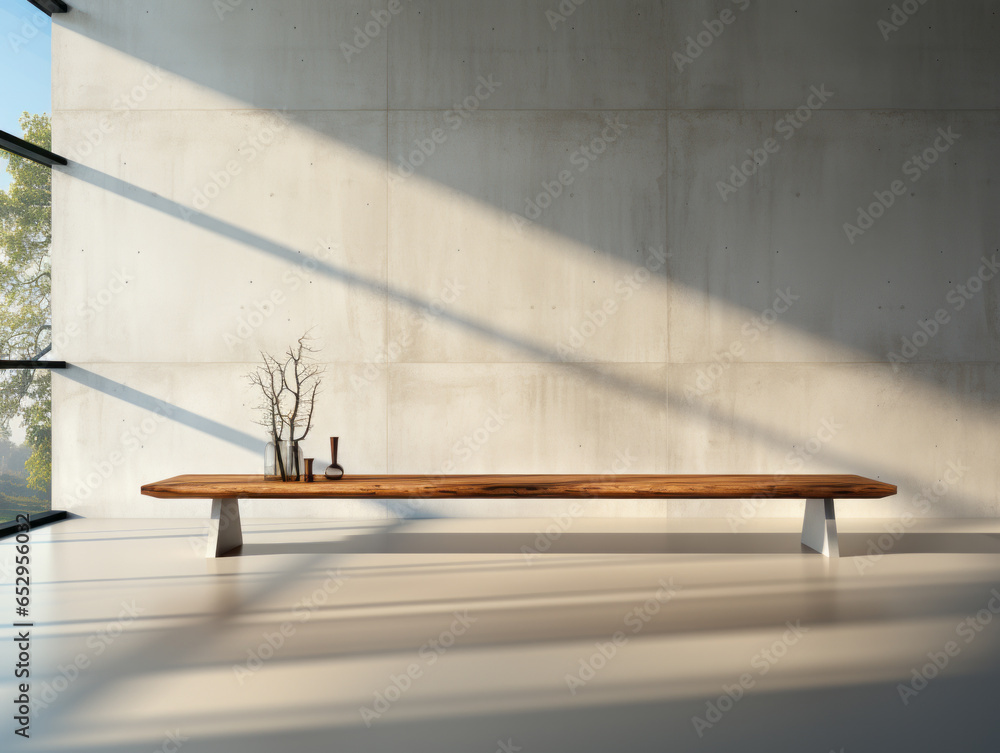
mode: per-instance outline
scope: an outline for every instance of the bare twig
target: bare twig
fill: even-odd
[[[286,438],[293,441],[300,441],[305,438],[311,428],[316,396],[319,392],[323,368],[315,363],[315,355],[318,351],[310,345],[311,339],[310,332],[306,332],[297,342],[286,351],[287,358],[282,362],[274,357],[262,352],[262,365],[248,376],[250,383],[261,390],[263,400],[259,406],[262,417],[256,422],[268,429],[275,444]]]

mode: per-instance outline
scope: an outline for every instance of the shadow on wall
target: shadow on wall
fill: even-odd
[[[173,421],[225,442],[254,452],[259,456],[263,451],[265,442],[259,438],[185,409],[143,392],[80,367],[70,364],[66,369],[60,371],[60,375],[72,381],[150,412],[164,420]]]
[[[593,383],[638,397],[654,406],[666,406],[682,414],[703,418],[718,426],[726,426],[744,436],[780,449],[794,446],[801,438],[721,410],[702,401],[691,401],[666,389],[660,390],[623,376],[600,364],[577,362],[561,362],[558,352],[485,323],[473,321],[450,310],[444,310],[438,315],[451,325],[512,346],[538,360],[556,363],[562,369],[584,377]],[[262,253],[285,260],[298,260],[299,254],[293,249],[228,222],[189,208],[120,179],[72,162],[66,170],[69,175],[160,212],[183,219],[193,225],[241,243]],[[227,442],[259,453],[264,443],[258,438],[178,407],[72,364],[63,374],[70,379],[164,416]],[[830,463],[876,479],[887,478],[898,486],[920,490],[929,482],[912,472],[891,468],[869,459],[856,457],[826,446],[824,453]],[[383,283],[322,260],[316,260],[316,273],[362,288],[387,295],[390,300],[419,310],[430,306],[430,301],[388,287]],[[950,509],[978,509],[983,502],[952,489],[948,496],[935,500],[934,517],[946,516]]]
[[[680,283],[670,291],[680,302],[661,326],[702,333],[706,343],[726,327],[706,327],[704,321],[688,318],[689,311],[723,310],[729,301],[754,314],[773,300],[774,285],[792,278],[802,283],[794,291],[804,301],[783,312],[781,321],[811,334],[819,350],[836,350],[837,343],[870,352],[877,362],[885,356],[885,338],[911,333],[907,329],[895,331],[876,305],[886,293],[871,294],[864,279],[866,253],[876,266],[899,264],[874,246],[863,250],[846,245],[836,221],[832,238],[819,237],[814,222],[824,215],[802,215],[801,204],[783,191],[803,176],[787,174],[777,159],[772,160],[773,177],[725,202],[712,194],[710,163],[725,168],[733,150],[745,138],[765,135],[770,123],[754,120],[760,113],[737,112],[733,124],[704,122],[704,111],[656,110],[669,104],[664,89],[653,86],[656,108],[639,115],[624,131],[608,130],[605,120],[618,112],[595,100],[577,111],[557,93],[550,93],[563,109],[537,110],[522,119],[503,97],[530,86],[505,74],[506,80],[483,107],[508,106],[509,110],[480,111],[458,121],[464,124],[417,169],[407,190],[415,194],[443,188],[485,205],[490,215],[511,216],[524,211],[524,199],[550,179],[549,166],[572,160],[581,138],[595,128],[605,141],[599,161],[581,154],[590,171],[571,186],[564,186],[551,209],[532,221],[528,231],[554,239],[568,239],[595,260],[633,261],[640,248],[622,248],[622,238],[672,249],[668,262],[651,270],[660,280]],[[390,171],[397,171],[397,148],[407,148],[446,113],[438,110],[412,114],[393,109],[385,116],[387,72],[393,97],[399,98],[399,63],[392,64],[404,39],[388,42],[389,37],[425,21],[403,15],[354,62],[345,62],[333,39],[354,28],[358,6],[345,13],[332,6],[296,2],[252,9],[246,2],[219,18],[213,8],[192,3],[189,13],[170,12],[165,6],[120,9],[111,21],[106,4],[83,1],[57,23],[66,26],[62,39],[91,54],[121,54],[124,69],[146,75],[139,59],[208,89],[197,93],[212,108],[234,107],[227,97],[252,107],[279,108],[286,105],[315,108],[313,114],[297,116],[296,124],[315,130],[331,142],[371,156],[371,171],[383,171],[388,156]],[[726,442],[747,442],[785,451],[802,443],[803,437],[767,425],[767,420],[739,415],[739,410],[707,400],[690,404],[671,389],[639,384],[600,364],[565,362],[549,343],[539,344],[529,328],[495,326],[497,319],[479,320],[446,308],[436,316],[442,323],[487,341],[513,347],[529,361],[549,362],[599,385],[710,423]],[[301,251],[228,221],[198,211],[111,174],[74,162],[66,170],[67,175],[293,265],[302,262]],[[838,179],[855,164],[832,159],[843,154],[824,141],[832,127],[841,145],[852,144],[854,158],[864,161],[867,142],[857,140],[846,115],[833,115],[825,127],[815,117],[794,144],[801,154],[787,155],[789,163],[807,159],[804,175],[817,168]],[[823,461],[843,469],[893,481],[913,491],[932,483],[941,469],[881,461],[879,455],[859,451],[848,453],[826,448]],[[390,304],[413,310],[433,309],[434,301],[340,266],[319,261],[316,272],[347,286],[386,296]],[[315,112],[340,108],[340,112],[369,110],[388,119],[389,152],[379,151],[384,141],[342,133],[334,117],[325,120]],[[1000,405],[1000,384],[989,384],[990,374],[977,385],[959,384],[963,418],[986,406]],[[604,63],[619,63],[618,74],[633,69],[644,76],[641,53],[613,41],[599,52]],[[942,160],[942,170],[973,193],[989,160],[963,161],[959,173]],[[934,514],[947,514],[951,509],[988,510],[996,502],[954,494],[935,501]],[[240,446],[247,436],[189,413],[181,421]],[[181,84],[163,83],[146,102],[108,108],[127,111],[156,107],[155,97],[196,96]],[[985,234],[994,221],[974,203],[968,207],[972,239]],[[108,170],[131,178],[136,161],[113,153],[119,144],[109,142]],[[286,85],[301,62],[306,68],[324,55],[330,56],[322,78],[295,77],[296,86]],[[132,74],[100,83],[83,98],[91,108]],[[658,2],[636,4],[656,11],[641,21],[629,20],[630,27],[663,25]],[[900,119],[882,115],[882,137],[896,141]],[[275,66],[267,51],[294,49],[302,56]],[[804,192],[820,204],[809,211],[827,212],[827,196],[814,193],[824,186],[809,184]],[[694,355],[669,356],[677,363],[702,363],[710,357],[694,343]],[[913,261],[932,252],[930,244],[916,244],[906,267],[912,271],[921,267]],[[444,66],[466,71],[452,56],[456,53],[445,44],[441,52]],[[319,15],[312,24],[291,31],[307,8]],[[917,368],[906,373],[914,380],[932,381],[933,373]],[[727,248],[719,227],[739,235],[739,244]],[[994,331],[978,340],[988,352],[999,343]],[[938,387],[943,394],[967,377],[964,373]],[[596,2],[578,10],[573,21],[582,23]],[[651,104],[634,98],[631,103],[620,102],[622,111]],[[596,177],[608,164],[617,171],[609,181]],[[560,58],[565,72],[578,70],[568,54]],[[781,236],[781,228],[795,218],[796,234]],[[560,44],[545,25],[543,38],[561,51]],[[654,140],[629,141],[638,130],[654,135]],[[706,141],[689,140],[692,132],[710,133]],[[220,150],[218,166],[232,156],[231,149]],[[525,22],[523,7],[512,11],[517,23]],[[811,9],[812,19],[835,11]],[[260,47],[246,47],[246,38],[260,39]],[[621,165],[637,168],[622,180]],[[310,186],[320,185],[324,176],[312,176]],[[606,4],[600,13],[622,14]],[[140,157],[148,145],[135,139]],[[822,24],[807,29],[822,37]],[[536,243],[532,250],[545,251],[548,244]],[[830,322],[840,319],[840,329],[830,330]],[[543,44],[541,57],[554,54]],[[491,11],[504,15],[502,2]],[[879,332],[882,340],[870,340],[871,332]],[[817,357],[820,362],[834,360],[828,354]],[[369,76],[373,64],[382,75]],[[504,141],[514,134],[530,138]],[[497,177],[486,181],[476,178],[484,174]],[[843,281],[855,279],[845,293]],[[283,195],[276,202],[292,201]]]
[[[389,111],[389,155],[370,140],[347,144],[390,166],[390,178],[415,177],[463,194],[528,227],[570,239],[588,250],[633,265],[649,247],[668,248],[673,256],[652,272],[688,287],[698,295],[728,301],[752,315],[768,309],[776,290],[790,287],[804,301],[782,315],[782,323],[882,360],[916,331],[932,300],[936,305],[989,255],[998,230],[989,159],[949,154],[919,186],[919,198],[856,244],[846,239],[841,225],[897,177],[902,161],[935,141],[937,127],[947,125],[951,114],[842,114],[871,104],[851,104],[849,88],[833,96],[829,121],[797,124],[785,155],[772,154],[734,199],[718,195],[717,185],[772,133],[784,112],[747,109],[746,101],[767,98],[745,80],[713,90],[714,54],[729,60],[747,50],[747,34],[774,33],[791,50],[827,50],[831,56],[824,73],[847,79],[890,63],[893,76],[912,52],[882,39],[870,3],[802,8],[793,2],[766,8],[738,6],[736,22],[683,74],[668,58],[685,30],[668,26],[668,5],[679,23],[710,17],[711,4],[666,4],[652,0],[627,7],[591,2],[575,11],[570,25],[548,22],[542,8],[495,3],[436,14],[409,3],[359,49],[356,32],[370,20],[367,2],[340,9],[305,1],[252,9],[248,3],[193,4],[181,14],[170,5],[115,8],[114,19],[96,14],[109,6],[81,2],[58,23],[100,45],[207,88],[210,103],[212,93],[257,109]],[[951,45],[947,65],[969,73],[970,100],[993,100],[991,78],[972,75],[996,64],[997,16],[972,3],[968,14],[922,7],[923,18],[940,21],[924,44]],[[1000,351],[995,288],[961,327],[983,335],[961,343],[994,356]],[[702,89],[726,92],[735,116],[693,109]],[[501,88],[483,86],[491,71],[475,70],[484,59],[504,70]],[[447,35],[464,24],[482,48],[452,44]],[[415,69],[404,63],[432,40],[436,54]],[[989,115],[976,149],[995,149]],[[141,109],[169,87],[112,109]],[[887,143],[875,147],[855,137],[859,126]],[[951,190],[957,184],[968,197],[957,216]],[[865,48],[865,57],[837,42],[846,35]],[[448,109],[465,94],[479,104]],[[622,111],[635,121],[608,129]],[[575,179],[557,189],[561,166]],[[590,54],[577,59],[577,46],[590,39]],[[934,80],[933,92],[955,87],[947,80]],[[802,81],[803,98],[822,81]],[[894,86],[884,85],[886,105],[891,106]],[[453,71],[443,84],[430,72]],[[545,66],[552,85],[536,76]],[[514,53],[497,42],[511,37]],[[365,286],[347,274],[344,283]],[[455,82],[468,78],[468,93]],[[405,87],[400,76],[417,77]]]

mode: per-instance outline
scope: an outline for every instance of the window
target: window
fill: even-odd
[[[51,508],[51,369],[65,365],[43,360],[51,340],[50,302],[51,166],[66,161],[49,151],[51,140],[51,20],[48,13],[66,10],[53,0],[0,0],[0,72],[6,92],[0,106],[0,313],[0,521],[11,521],[17,514],[43,512]]]

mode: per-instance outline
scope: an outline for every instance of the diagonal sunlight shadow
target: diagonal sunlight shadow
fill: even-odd
[[[432,753],[494,749],[497,742],[531,740],[533,750],[596,753],[625,749],[633,753],[661,753],[665,750],[707,753],[780,753],[810,750],[885,750],[940,751],[954,749],[956,741],[993,740],[997,731],[990,703],[996,679],[992,669],[976,675],[937,680],[934,714],[917,713],[899,722],[885,698],[893,699],[891,683],[884,677],[858,675],[817,685],[768,688],[740,700],[741,717],[727,718],[702,739],[696,738],[690,722],[714,696],[702,688],[685,696],[671,697],[665,683],[617,687],[618,697],[601,696],[577,705],[556,702],[555,693],[526,692],[517,698],[497,692],[490,697],[493,707],[463,708],[468,702],[459,689],[401,718],[386,718],[373,728],[343,714],[334,716],[327,704],[313,699],[290,724],[287,709],[276,708],[262,718],[249,709],[227,710],[223,725],[207,726],[212,719],[210,710],[191,720],[198,725],[198,742],[214,753],[246,753],[329,750],[333,739],[338,751],[402,751]],[[148,741],[133,727],[123,740],[102,740],[99,745],[68,740],[52,753],[132,753]],[[164,712],[155,720],[166,730],[175,720]],[[847,712],[854,723],[844,724]]]
[[[205,230],[234,239],[249,247],[282,259],[298,262],[301,256],[287,247],[239,227],[198,212],[193,212],[179,204],[120,180],[75,163],[66,173],[89,182],[94,185],[188,222]],[[610,373],[598,366],[587,364],[560,364],[564,368],[584,375],[611,387],[639,395],[644,399],[661,404],[665,401],[680,410],[692,412],[708,417],[719,426],[731,426],[734,430],[759,441],[786,448],[793,438],[778,431],[766,429],[747,420],[702,405],[693,406],[666,391],[662,392]],[[599,718],[605,729],[620,728],[622,717],[620,709],[611,705],[584,713],[566,714],[562,723],[557,718],[555,726],[550,715],[537,721],[538,732],[566,729],[577,729],[577,734],[586,749],[607,750],[614,741],[600,747],[579,733],[580,725],[594,733],[598,732],[593,719]],[[394,744],[383,746],[384,750],[397,750],[416,740],[426,739],[434,735],[427,727],[434,727],[439,734],[442,721],[452,726],[449,731],[466,722],[471,727],[480,720],[474,717],[462,719],[458,713],[408,722],[393,726]],[[456,327],[461,327],[485,337],[510,344],[531,355],[551,361],[560,361],[558,357],[547,348],[494,328],[487,324],[461,318],[445,310],[441,318]],[[386,296],[407,306],[422,308],[430,302],[402,292],[389,289],[384,283],[353,273],[349,270],[321,264],[318,271],[345,284]],[[171,417],[211,436],[217,436],[239,446],[254,450],[262,443],[256,438],[191,412],[171,406],[180,412]],[[914,486],[923,486],[927,479],[919,480],[915,474],[897,472],[884,466],[877,467],[873,462],[859,462],[845,454],[829,450],[829,456],[838,462],[860,467],[859,472],[876,477],[895,474],[890,478],[893,482],[907,480]],[[647,721],[647,729],[663,723],[664,714],[676,717],[678,726],[687,725],[690,710],[678,702],[651,704],[642,718]],[[157,646],[184,656],[187,652],[187,641],[201,637],[193,628],[179,630]],[[121,666],[128,667],[130,673],[155,672],[163,667],[147,659],[141,651],[121,657]],[[330,734],[339,735],[343,730],[336,730],[336,723],[319,721],[328,711],[317,704],[314,714],[316,727],[323,733],[314,737],[309,744],[329,744]],[[259,592],[248,594],[238,592],[227,605],[230,618],[261,598],[268,590],[263,587]],[[157,410],[157,403],[169,404],[135,390],[136,394],[123,395],[110,392],[105,393],[130,402],[134,399],[144,400],[146,404],[132,403],[148,410]],[[802,719],[789,726],[775,725],[778,735],[789,739],[809,733]],[[264,734],[264,740],[275,749],[288,746],[288,740],[305,733],[301,730],[290,732],[283,729],[283,736]],[[225,90],[225,77],[215,73],[209,74],[193,69],[183,74],[195,82],[212,74],[220,81],[207,84]],[[787,711],[787,703],[793,703],[802,688],[777,694],[775,702]],[[895,732],[879,725],[876,734],[888,744],[893,742]],[[160,64],[166,62],[157,58],[155,53],[145,52],[137,45],[137,50],[128,50],[128,54],[141,55]],[[930,717],[920,717],[915,720],[915,727],[932,732]],[[360,745],[370,743],[370,738],[363,737],[369,731],[358,728],[349,731],[357,736]],[[965,720],[970,716],[968,710],[955,701],[957,718]],[[920,740],[912,726],[907,726],[903,734],[917,744]],[[854,694],[852,703],[857,703],[857,691],[867,689],[860,683],[844,692]],[[290,580],[292,573],[275,573],[275,587],[281,587],[277,581]],[[983,691],[973,696],[967,690],[962,699],[968,701],[973,697],[988,698],[988,693]],[[239,743],[248,749],[261,741],[249,737]],[[90,688],[99,692],[109,688],[109,681],[103,681]],[[249,720],[253,713],[244,709],[242,719]],[[780,713],[772,711],[767,718],[780,719]],[[355,741],[339,736],[340,745]],[[558,749],[559,742],[554,740],[548,749]],[[203,70],[212,70],[212,61],[208,60]],[[756,604],[747,604],[748,613],[752,614]],[[142,34],[131,35],[130,40],[142,39]],[[950,495],[958,499],[963,497],[953,490]],[[248,438],[252,440],[252,445],[240,444]],[[78,694],[75,700],[83,700],[84,694]],[[748,699],[745,704],[758,703],[753,699]],[[115,750],[113,746],[105,746],[106,751]],[[116,673],[110,672],[107,677],[115,677]],[[121,750],[134,750],[134,745]],[[801,745],[802,737],[794,740]],[[224,54],[224,50],[218,49],[218,55]],[[119,384],[108,379],[112,386]],[[969,499],[970,504],[980,501]],[[728,601],[725,608],[732,608]],[[386,155],[377,155],[384,160]],[[831,725],[835,733],[837,726]]]
[[[291,646],[279,659],[284,664],[328,659],[372,657],[404,653],[413,647],[405,631],[378,633],[362,627],[388,620],[450,614],[458,606],[490,619],[495,626],[486,634],[468,636],[464,648],[476,648],[547,644],[600,638],[608,634],[608,619],[586,620],[596,610],[610,610],[612,614],[626,613],[630,606],[648,599],[649,588],[636,583],[631,587],[590,588],[578,591],[538,591],[516,594],[445,597],[387,602],[316,606],[307,626],[321,633],[347,632],[355,637],[320,649]],[[895,597],[901,604],[892,617],[914,623],[945,614],[959,620],[967,608],[970,593],[988,592],[995,582],[985,570],[973,580],[964,577],[958,586],[952,582],[929,583],[915,580],[902,584],[895,579],[874,585],[792,580],[759,586],[738,582],[684,587],[684,596],[671,602],[671,614],[645,626],[643,636],[728,634],[756,630],[783,623],[776,615],[790,615],[808,608],[811,626],[878,623],[886,618],[884,604]],[[129,635],[150,637],[162,631],[165,623],[201,629],[203,613],[175,613],[137,618]],[[251,609],[242,610],[239,628],[253,634],[265,626],[280,623],[289,610],[281,608]],[[45,621],[45,626],[82,626],[79,631],[59,631],[60,637],[85,638],[100,620]],[[183,662],[184,667],[225,667],[230,661],[190,657]],[[846,592],[866,597],[848,606],[835,606],[835,596],[843,597]],[[513,624],[534,626],[531,632],[508,629]],[[767,610],[754,608],[766,602]]]
[[[62,172],[142,205],[290,263],[300,264],[302,257],[298,251],[253,232],[166,198],[121,179],[72,161]],[[315,270],[330,278],[375,294],[388,296],[389,300],[419,310],[430,309],[434,301],[393,289],[382,282],[320,259],[314,259]],[[560,361],[558,354],[546,348],[500,330],[485,323],[462,317],[444,308],[437,317],[479,335],[501,342],[548,361]]]
[[[103,7],[77,9],[75,14],[57,20],[62,34],[83,37],[87,45],[102,46],[129,66],[140,60],[162,68],[166,72],[206,90],[209,110],[283,109],[303,115],[294,119],[295,124],[370,156],[379,169],[395,167],[395,156],[381,138],[374,141],[334,134],[303,114],[309,112],[376,112],[389,119],[390,145],[393,137],[392,116],[403,111],[382,109],[393,106],[381,78],[373,90],[381,99],[377,106],[356,102],[349,107],[330,103],[327,90],[312,107],[303,107],[300,91],[254,85],[255,76],[269,77],[274,71],[262,70],[255,59],[247,70],[253,74],[239,77],[232,75],[244,52],[230,44],[206,46],[198,60],[177,52],[176,40],[183,38],[186,30],[205,21],[198,11],[183,17],[168,13],[158,16],[126,10],[125,23],[164,23],[158,34],[119,35],[122,18],[109,25]],[[706,406],[694,406],[680,399],[679,392],[664,394],[609,372],[605,367],[583,363],[565,364],[554,349],[472,318],[460,316],[445,307],[436,317],[446,324],[517,349],[534,359],[556,364],[606,386],[662,404],[664,397],[673,409],[693,413],[761,443],[786,449],[803,438],[761,427],[753,422]],[[78,163],[71,163],[63,172],[208,231],[219,234],[288,262],[301,263],[301,253],[252,231],[192,209],[160,195]],[[412,178],[458,192],[501,213],[520,208],[507,206],[509,197],[487,196],[466,171],[448,168],[449,158],[442,161],[429,163]],[[867,455],[853,456],[827,448],[823,456],[848,469],[917,489],[934,482],[933,471],[895,469],[886,463],[869,460]],[[317,271],[353,287],[379,295],[411,309],[432,309],[434,301],[387,286],[385,282],[316,260]],[[617,262],[624,261],[624,248],[613,247],[589,225],[558,222],[552,215],[545,215],[537,230],[573,240]],[[846,330],[834,336],[827,332],[819,333],[805,321],[788,320],[789,325],[829,345],[861,347]],[[935,514],[945,514],[952,505],[970,510],[988,509],[988,501],[953,490],[950,499],[937,499]],[[367,51],[365,60],[384,56],[390,76],[399,75],[392,67],[393,48],[389,38],[405,29],[403,20]],[[710,299],[737,304],[746,315],[760,313],[742,293],[724,287],[711,291]],[[275,18],[264,13],[238,20],[235,14],[225,21],[242,29],[254,28]],[[349,71],[333,66],[330,80],[350,87],[362,79],[355,68]],[[684,285],[683,270],[656,269],[658,275]],[[158,112],[155,92],[146,105],[134,109],[137,116]],[[984,403],[1000,404],[1000,396],[993,387],[979,394]],[[316,46],[313,40],[302,49],[304,56],[322,54],[323,44]],[[633,107],[579,108],[579,112],[630,111]],[[299,15],[294,3],[285,11],[292,20]],[[919,368],[907,375],[914,380],[926,378]],[[160,95],[178,81],[174,82],[159,91]],[[67,108],[66,113],[81,112]]]
[[[784,449],[800,439],[731,414],[725,414],[704,404],[696,404],[666,390],[660,391],[615,373],[597,363],[565,361],[552,349],[486,323],[475,321],[445,309],[439,317],[455,326],[516,348],[533,357],[542,359],[566,371],[581,375],[596,383],[663,405],[665,401],[674,409],[708,419],[720,426],[730,426],[745,435]],[[71,163],[65,170],[66,174],[173,217],[243,244],[264,254],[299,263],[302,257],[294,249],[228,222],[187,207],[123,180],[77,163]],[[95,383],[103,383],[106,393],[150,410],[170,408],[178,412],[179,420],[190,421],[193,427],[211,434],[210,429],[218,429],[232,442],[251,449],[262,447],[262,443],[256,438],[199,416],[97,375]],[[322,260],[316,260],[316,272],[371,292],[387,296],[390,300],[417,310],[430,308],[432,301],[394,289],[384,283]],[[825,456],[840,466],[876,479],[887,478],[899,486],[924,487],[928,482],[905,470],[894,469],[827,448]],[[950,494],[961,505],[979,507],[979,501],[953,490]],[[88,374],[86,370],[75,367],[65,370],[71,376],[75,370]],[[117,386],[123,390],[120,395],[110,389]],[[253,445],[242,444],[252,439]]]
[[[332,77],[313,91],[275,85],[283,71],[264,67],[258,58],[239,48],[228,34],[221,44],[201,44],[197,57],[178,53],[178,41],[189,39],[207,40],[205,26],[218,20],[210,9],[195,10],[183,15],[153,9],[153,15],[129,8],[110,24],[103,8],[85,8],[56,21],[61,33],[77,35],[115,55],[150,64],[204,91],[192,95],[197,102],[206,92],[217,95],[210,105],[222,112],[229,109],[285,110],[299,112],[379,112],[391,119],[394,114],[420,112],[441,115],[446,107],[411,110],[394,109],[392,98],[400,76],[412,75],[410,70],[400,66],[398,35],[420,34],[424,20],[404,14],[365,50],[364,57],[346,66],[339,52],[333,52],[337,41],[349,42],[351,22],[332,13],[322,20],[331,37],[306,36],[301,47],[296,47],[296,58],[301,52],[302,62],[326,67]],[[484,190],[475,171],[454,171],[441,160],[428,162],[418,171],[418,178],[462,194],[505,214],[523,211],[516,197],[517,206],[507,206],[515,197],[498,197]],[[829,319],[793,306],[783,321],[811,337],[824,339],[825,343],[855,348],[875,356],[874,360],[884,362],[887,354],[881,340],[864,337],[859,327],[842,328],[835,333],[825,326]],[[579,243],[617,261],[623,261],[629,253],[598,237],[590,223],[557,221],[550,214],[542,214],[537,228]],[[262,8],[252,16],[245,7],[224,21],[239,35],[291,20],[304,23],[303,5],[290,3],[282,16]],[[596,96],[589,106],[554,108],[553,113],[671,112],[693,112],[665,98],[610,107],[601,106]],[[714,285],[709,299],[727,301],[751,316],[759,314],[758,286]],[[603,47],[596,51],[604,59],[639,77],[655,75],[637,65],[634,47],[611,52]],[[377,143],[351,143],[352,147],[365,151],[380,164],[394,169],[397,158],[380,139]],[[697,270],[664,267],[654,273],[700,290],[704,283]],[[823,276],[831,254],[818,254],[802,261],[813,269],[808,279],[822,290],[829,283]],[[157,23],[157,34],[120,34],[123,24],[132,24],[141,29]],[[489,31],[495,20],[486,11],[469,26],[473,30]],[[565,54],[568,60],[553,57],[553,65],[576,65],[568,59],[576,55],[556,43],[550,54]],[[496,114],[518,111],[513,108],[493,108],[488,100],[480,108]],[[459,71],[477,61],[453,58],[453,67]],[[142,112],[158,112],[154,93],[149,104],[136,109]],[[437,55],[457,55],[458,48],[444,46]],[[504,85],[509,89],[528,83],[515,77]],[[334,93],[322,86],[343,86],[344,92]],[[522,74],[526,80],[535,72],[528,66]],[[839,245],[840,222],[834,222]],[[871,316],[888,316],[888,308]],[[892,333],[899,336],[911,334],[910,330]],[[368,65],[380,66],[377,76]],[[615,35],[617,27],[601,31]],[[594,23],[578,16],[580,24]],[[818,12],[835,16],[833,9]],[[137,68],[136,73],[141,77],[147,73]],[[665,27],[669,18],[658,21]],[[963,17],[957,23],[971,23]]]
[[[761,556],[816,554],[802,543],[800,532],[763,532],[699,533],[687,531],[675,532],[668,531],[653,533],[564,533],[558,542],[546,554],[565,555],[569,554],[620,555],[648,554],[663,555],[683,554],[716,555],[756,554]],[[403,554],[522,554],[522,547],[529,545],[534,536],[519,533],[443,534],[408,533],[404,532],[373,535],[370,541],[315,541],[244,544],[240,552],[241,557],[313,553],[338,554],[380,553]],[[892,554],[1000,554],[1000,534],[970,533],[920,533],[908,532],[899,536],[892,549]],[[839,532],[840,558],[865,556],[869,551],[872,532]]]
[[[245,449],[261,452],[266,444],[257,437],[190,411],[78,366],[70,364],[61,374],[70,380],[199,431],[213,437]]]
[[[677,641],[693,635],[723,642],[755,630],[780,625],[786,615],[798,616],[806,607],[809,627],[852,628],[877,627],[893,620],[906,625],[921,622],[923,617],[960,616],[967,606],[954,588],[946,584],[929,585],[918,580],[908,583],[901,594],[899,582],[885,582],[869,593],[873,597],[854,601],[844,598],[844,588],[853,585],[831,581],[805,582],[789,579],[791,588],[765,597],[756,589],[704,593],[708,603],[674,602],[661,621],[650,625],[644,637]],[[544,650],[575,641],[607,637],[609,620],[618,621],[621,615],[615,609],[577,621],[565,614],[565,607],[553,607],[546,595],[534,594],[512,610],[498,606],[494,612],[497,622],[479,642],[474,635],[460,650],[469,655],[501,651],[512,645]],[[325,661],[335,668],[337,659],[365,656],[378,658],[397,653],[410,656],[413,646],[406,642],[406,629],[379,637],[376,630],[365,630],[363,620],[345,634],[335,629],[336,622],[323,615],[310,629],[330,638],[313,640],[304,634],[302,645],[275,660],[274,671],[296,673]],[[136,640],[157,657],[152,659],[139,651],[130,655],[126,671],[116,675],[119,682],[145,677],[156,683],[193,683],[210,676],[223,677],[229,661],[207,662],[191,657],[191,642],[202,638],[195,626],[181,626],[164,637],[161,631]],[[198,708],[197,713],[221,717],[233,724],[232,711],[223,704],[213,709]],[[240,630],[228,638],[259,637],[259,625],[229,625]],[[66,734],[73,731],[74,714],[85,711],[59,706]],[[340,726],[328,716],[329,710],[318,704],[311,719],[335,727]],[[975,591],[992,583],[985,572],[979,580],[963,582],[963,589]],[[95,704],[108,700],[99,693],[104,687],[87,685],[87,694]],[[805,687],[815,687],[817,674],[804,670],[799,678]],[[695,688],[677,684],[678,697],[698,698]],[[817,585],[840,597],[817,600]],[[619,595],[626,607],[636,596],[624,592]],[[184,714],[187,723],[197,723],[198,717]],[[558,619],[543,619],[548,608]],[[899,605],[887,613],[886,602]],[[441,709],[454,709],[454,703],[442,704]],[[529,630],[519,635],[512,625]],[[352,682],[369,681],[354,674]],[[893,670],[888,664],[881,670],[888,674]],[[880,589],[885,589],[886,599],[880,598]],[[375,687],[383,679],[377,674]],[[299,700],[283,698],[289,704]]]
[[[102,672],[90,672],[85,676],[86,692],[81,692],[81,688],[74,688],[75,692],[65,694],[59,698],[59,719],[53,723],[53,728],[70,730],[72,711],[104,691],[113,689],[123,676],[156,672],[162,666],[163,658],[173,652],[179,657],[189,652],[191,644],[205,635],[220,632],[223,625],[238,619],[248,608],[269,596],[291,588],[298,579],[300,568],[308,570],[322,561],[329,561],[325,556],[317,554],[305,557],[293,567],[275,572],[252,589],[246,589],[246,578],[227,579],[218,583],[222,605],[215,608],[201,620],[173,628],[164,639],[162,632],[144,637],[135,648],[106,655],[101,661]],[[216,563],[206,561],[207,568],[216,567]]]

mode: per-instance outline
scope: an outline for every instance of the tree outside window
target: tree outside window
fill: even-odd
[[[0,193],[0,294],[4,298],[0,310],[0,357],[12,360],[32,360],[44,351],[51,341],[50,305],[51,287],[50,245],[51,239],[51,169],[45,166],[0,150],[0,157],[10,177],[10,186]],[[0,370],[0,521],[12,519],[17,512],[48,510],[51,484],[51,378],[49,370]],[[47,149],[51,148],[51,128],[49,115],[24,113],[20,119],[24,139]],[[24,432],[24,448],[12,441],[20,431]]]

